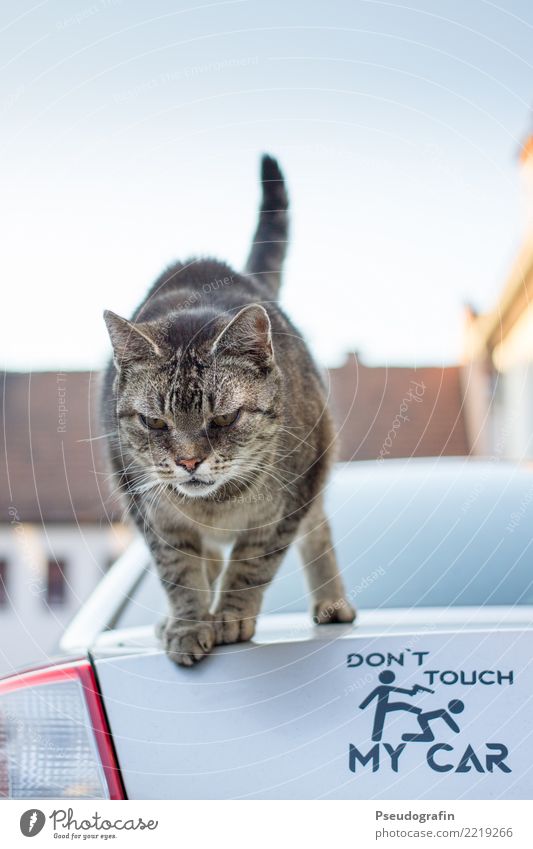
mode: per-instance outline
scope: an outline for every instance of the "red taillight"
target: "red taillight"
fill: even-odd
[[[88,661],[75,662],[34,670],[0,680],[0,798],[99,798],[124,799],[125,795],[93,669]]]

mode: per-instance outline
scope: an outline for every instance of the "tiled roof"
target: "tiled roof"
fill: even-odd
[[[3,380],[4,440],[0,461],[0,475],[2,482],[0,493],[2,521],[9,521],[15,514],[23,521],[108,522],[121,516],[117,506],[112,511],[104,466],[102,440],[86,441],[99,434],[94,411],[99,379],[97,373],[83,372],[63,373],[7,373]]]
[[[354,355],[350,355],[342,367],[329,370],[331,396],[330,401],[340,436],[340,460],[357,460],[399,458],[421,456],[454,456],[470,454],[462,405],[460,367],[366,367]]]
[[[6,373],[3,384],[3,409],[5,413],[4,444],[0,459],[0,515],[5,523],[16,517],[22,521],[71,522],[93,522],[105,524],[121,518],[121,509],[109,499],[110,486],[103,458],[103,440],[91,439],[99,435],[94,412],[98,390],[98,374],[86,372],[62,373]],[[351,355],[343,367],[330,370],[331,404],[340,432],[340,458],[345,460],[396,457],[468,454],[468,447],[461,407],[459,368],[368,368]]]

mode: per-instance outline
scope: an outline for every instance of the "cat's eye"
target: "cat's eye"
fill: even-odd
[[[210,420],[210,426],[217,428],[224,428],[228,427],[236,422],[240,414],[240,409],[223,415],[216,416]]]
[[[161,418],[145,416],[139,413],[139,418],[144,425],[150,429],[157,430],[167,430],[168,426],[166,422]]]

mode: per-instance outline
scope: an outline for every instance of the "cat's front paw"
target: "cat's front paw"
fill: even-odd
[[[255,633],[256,623],[255,617],[238,618],[234,613],[219,611],[214,614],[213,624],[215,631],[215,639],[216,645],[230,644],[242,641],[247,641],[251,639]]]
[[[178,665],[192,666],[204,658],[211,650],[215,644],[215,634],[213,626],[210,621],[191,624],[164,622],[157,626],[156,632],[164,647],[167,656]]]
[[[339,623],[350,623],[354,621],[356,617],[356,611],[345,598],[338,599],[324,599],[314,605],[313,612],[313,622],[318,625],[322,624]]]

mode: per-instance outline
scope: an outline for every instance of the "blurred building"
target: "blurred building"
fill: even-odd
[[[467,308],[466,319],[464,361],[465,411],[473,452],[518,459],[533,457],[533,136],[529,136],[520,154],[521,175],[524,181],[527,221],[523,242],[510,270],[497,303],[489,313],[477,314],[472,308]]]
[[[130,538],[130,531],[121,523],[122,513],[110,490],[110,482],[103,456],[103,442],[94,417],[98,378],[89,372],[7,374],[3,382],[4,444],[0,459],[2,484],[0,491],[0,675],[22,664],[44,661],[55,651],[56,642],[64,627]],[[460,373],[458,368],[368,368],[354,355],[349,355],[343,367],[329,370],[330,401],[338,424],[340,460],[357,460],[432,455],[461,455],[469,452],[463,413]]]
[[[0,675],[26,664],[45,662],[54,652],[58,637],[114,559],[124,550],[132,535],[113,496],[103,454],[103,442],[93,415],[98,378],[89,372],[5,374],[3,384],[3,449],[0,455],[0,506]],[[326,372],[330,404],[337,424],[339,460],[352,461],[428,456],[488,455],[495,458],[533,456],[533,245],[527,241],[509,277],[498,306],[488,315],[478,315],[471,309],[466,310],[465,359],[461,366],[412,368],[367,366],[351,353],[342,366]]]
[[[341,460],[380,460],[409,457],[448,456],[468,455],[470,450],[463,398],[462,368],[458,366],[444,367],[368,367],[352,352],[341,367],[328,370],[330,403],[336,422],[339,435],[339,454]]]
[[[57,638],[112,561],[125,546],[129,533],[120,522],[120,511],[110,500],[100,440],[90,441],[96,434],[92,413],[95,380],[90,373],[60,373],[8,374],[4,376],[2,395],[3,423],[3,445],[0,454],[1,501],[0,546],[0,675],[22,664],[44,662],[55,650]]]

